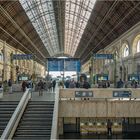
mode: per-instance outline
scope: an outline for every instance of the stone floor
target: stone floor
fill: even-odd
[[[46,91],[43,91],[43,95],[41,96],[40,97],[38,92],[32,92],[32,96],[31,100],[36,101],[54,101],[55,97],[55,93]],[[12,94],[6,93],[3,94],[3,98],[1,99],[0,100],[3,101],[20,101],[20,100],[24,93],[22,92],[13,92]]]

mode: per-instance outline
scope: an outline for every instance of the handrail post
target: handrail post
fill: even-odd
[[[58,117],[59,113],[58,115],[59,105],[59,91],[61,90],[58,90],[55,95],[55,101],[54,105],[53,118],[52,122],[51,135],[51,139],[57,139],[58,135],[58,119],[59,115]]]

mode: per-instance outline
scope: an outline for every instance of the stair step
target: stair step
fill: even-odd
[[[54,112],[52,111],[45,111],[44,113],[44,110],[39,111],[39,110],[36,111],[28,110],[24,112],[26,113],[24,114],[28,113],[32,113],[35,114],[33,113],[38,114],[43,114],[41,113],[46,114],[48,114],[49,112],[49,114]]]
[[[36,111],[52,111],[54,109],[52,108],[27,108],[27,110]]]
[[[52,122],[38,122],[40,121],[36,122],[25,121],[23,122],[24,121],[20,122],[20,125],[24,126],[27,125],[25,126],[29,125],[33,125],[31,126],[36,125],[40,125],[40,127],[43,126],[47,126],[52,125]]]
[[[37,138],[44,137],[50,137],[50,134],[41,135],[37,134],[39,135],[32,134],[28,134],[26,135],[27,134],[24,134],[20,135],[14,135],[17,137],[24,137],[22,138],[27,137],[39,137]]]
[[[29,131],[24,131],[26,130],[22,131],[17,131],[15,135],[25,135],[23,134],[28,135],[50,135],[51,131],[41,131],[43,130],[39,131],[31,131],[33,130]]]
[[[10,117],[8,118],[0,118],[0,122],[7,121],[7,123],[10,119]]]
[[[0,108],[0,112],[3,111],[14,111],[16,109],[14,108]]]
[[[29,104],[41,104],[39,105],[46,104],[54,104],[54,101],[29,101]]]
[[[50,139],[52,124],[53,113],[54,107],[54,102],[38,101],[29,101],[29,102],[23,115],[21,119],[15,134],[14,135],[13,139],[46,139]]]
[[[52,121],[52,118],[44,118],[42,117],[38,118],[40,117],[36,118],[27,118],[23,117],[22,120],[25,121],[32,121],[30,122],[35,121]]]
[[[41,104],[43,105],[39,104],[29,104],[29,107],[53,107],[55,105],[53,104]]]
[[[16,108],[18,106],[16,105],[1,105],[0,103],[0,109],[3,108]]]
[[[7,118],[11,118],[12,114],[0,114],[0,119],[4,117],[4,118],[9,117]]]
[[[43,126],[39,127],[40,126],[32,127],[25,127],[21,126],[21,128],[19,125],[18,130],[51,130],[51,126],[49,127],[41,127]],[[3,126],[3,128],[4,128],[4,127]]]
[[[0,105],[17,105],[19,102],[20,101],[0,101]]]
[[[53,117],[53,114],[47,114],[43,113],[45,114],[24,114],[24,117],[32,118],[39,117]]]
[[[2,111],[0,111],[0,114],[13,114],[14,111],[8,110],[10,111],[6,110],[7,111],[4,110]]]
[[[32,140],[30,139],[37,140],[50,140],[50,135],[42,136],[43,135],[38,136],[40,135],[36,136],[32,135],[21,135],[23,136],[18,135],[14,137],[14,140]]]
[[[14,137],[14,140],[50,140],[50,137],[41,137],[43,138],[39,137],[40,138],[32,137],[25,137],[25,138],[18,136],[19,137]]]

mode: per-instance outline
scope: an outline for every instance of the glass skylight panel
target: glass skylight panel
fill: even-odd
[[[52,0],[20,0],[20,2],[28,16],[37,32],[39,35],[41,39],[48,51],[50,55],[54,55],[55,52],[59,52],[60,51],[59,48],[58,38],[56,25],[55,20],[54,10],[53,7]],[[47,41],[49,43],[46,43],[46,39]],[[56,41],[51,41],[54,40]]]
[[[93,8],[96,0],[66,0],[65,11],[65,53],[70,54],[68,55],[74,56],[75,52],[77,48],[83,33],[88,21]]]

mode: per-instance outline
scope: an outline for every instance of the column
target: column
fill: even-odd
[[[58,121],[58,129],[59,127],[58,132],[59,135],[63,135],[63,118],[59,118]]]
[[[4,41],[3,46],[3,69],[2,73],[3,71],[3,77],[2,79],[3,81],[7,80],[7,62],[6,64],[7,60],[7,53],[6,55],[7,51],[6,46],[6,41]]]

